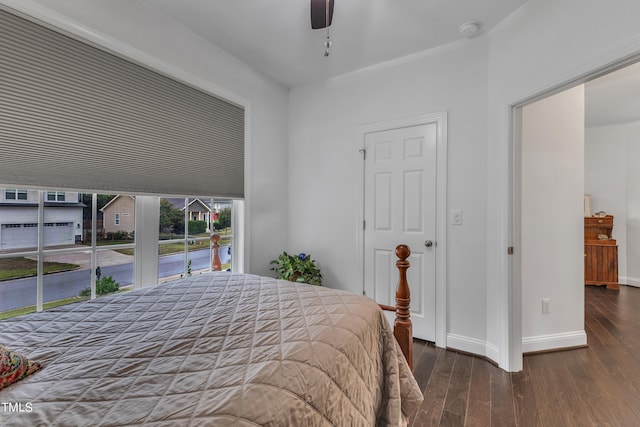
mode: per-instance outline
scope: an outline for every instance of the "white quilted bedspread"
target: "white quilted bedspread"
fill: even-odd
[[[137,425],[160,426],[263,426],[348,426],[401,425],[422,401],[422,395],[396,343],[386,319],[376,304],[366,297],[326,288],[296,284],[259,276],[225,273],[211,273],[139,290],[57,308],[0,322],[0,342],[43,364],[43,369],[0,392],[0,402],[30,403],[31,411],[9,412],[0,408],[0,426],[126,426]]]

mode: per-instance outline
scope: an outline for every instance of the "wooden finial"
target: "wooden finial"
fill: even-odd
[[[213,254],[212,267],[212,271],[221,271],[221,263],[218,252],[219,248],[220,235],[216,234],[214,234],[210,237],[213,247]]]
[[[398,258],[396,265],[399,271],[399,279],[396,294],[396,317],[394,327],[394,332],[398,340],[401,344],[401,348],[410,368],[412,368],[412,324],[410,318],[410,289],[407,281],[406,272],[411,263],[407,260],[411,253],[410,248],[406,245],[397,245],[395,252]]]

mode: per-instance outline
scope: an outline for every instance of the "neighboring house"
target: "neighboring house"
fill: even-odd
[[[117,195],[99,210],[103,213],[103,227],[105,233],[111,233],[121,231],[129,233],[135,231],[135,198],[129,195],[125,196]]]
[[[215,219],[215,213],[210,206],[198,198],[195,198],[190,201],[188,205],[189,215],[189,220],[195,220],[206,221],[207,225],[207,228],[210,228],[211,214],[214,213],[214,221]],[[180,210],[184,211],[184,198],[167,198],[168,201],[172,203],[173,206]]]
[[[211,219],[212,209],[198,198],[197,198],[190,201],[188,205],[189,216],[190,220],[195,220],[206,221],[209,229]],[[184,210],[184,207],[181,209]]]
[[[38,216],[39,190],[7,189],[0,189],[0,250],[36,248],[38,243]],[[45,195],[44,208],[44,246],[53,246],[70,245],[82,241],[83,208],[87,206],[79,201],[79,193],[66,191],[46,191]]]
[[[132,232],[135,228],[135,198],[132,196],[124,196],[118,195],[108,202],[104,207],[100,209],[103,213],[103,225],[105,233],[121,231]],[[190,220],[201,220],[207,222],[207,231],[209,231],[213,212],[213,220],[215,221],[217,211],[213,211],[208,205],[198,198],[193,198],[188,205]],[[184,211],[184,198],[167,198],[176,208]],[[221,205],[216,203],[218,207]]]
[[[233,204],[229,201],[214,201],[211,205],[198,198],[194,198],[188,203],[189,215],[190,220],[199,220],[207,222],[207,232],[211,232],[212,228],[211,224],[216,221],[221,210],[226,209],[230,209]],[[167,198],[177,209],[184,211],[184,198]]]

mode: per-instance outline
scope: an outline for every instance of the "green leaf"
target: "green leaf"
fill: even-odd
[[[300,259],[299,255],[289,255],[285,250],[275,260],[270,261],[271,269],[276,272],[276,278],[315,285],[322,285],[322,276],[320,269],[317,265],[315,260],[312,260],[310,254],[305,254],[304,258]]]

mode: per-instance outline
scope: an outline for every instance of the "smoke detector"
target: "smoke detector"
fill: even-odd
[[[469,38],[476,34],[478,32],[479,28],[480,27],[478,23],[474,21],[470,21],[460,25],[459,29],[459,33],[464,37]]]

